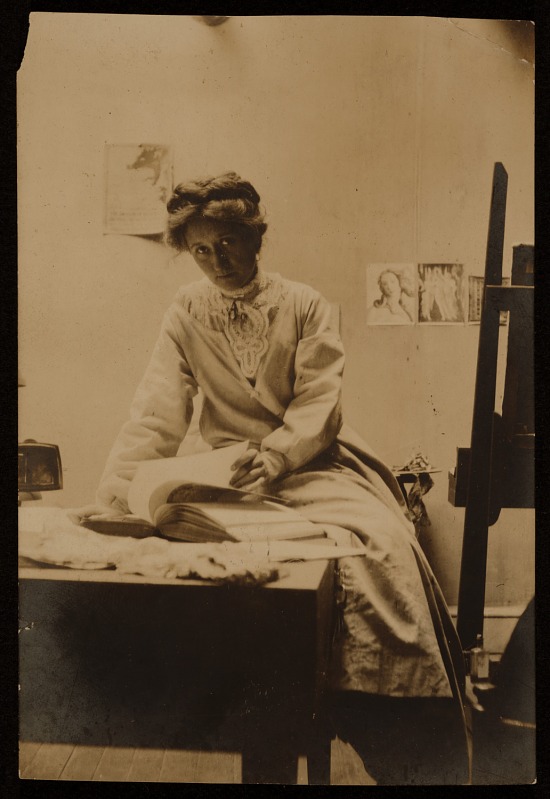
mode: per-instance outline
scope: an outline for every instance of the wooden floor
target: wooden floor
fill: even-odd
[[[241,782],[241,759],[239,754],[155,749],[112,748],[75,746],[68,744],[45,744],[21,742],[19,746],[19,772],[22,779],[91,781],[160,782],[191,783],[215,783],[228,784]],[[366,772],[360,759],[349,745],[336,739],[332,742],[331,765],[331,785],[374,785],[375,783]],[[300,758],[298,769],[298,784],[307,784],[307,766],[305,758]]]

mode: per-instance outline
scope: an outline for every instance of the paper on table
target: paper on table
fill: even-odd
[[[328,544],[304,543],[297,541],[274,541],[270,542],[259,541],[247,543],[230,544],[234,552],[239,547],[257,556],[263,556],[272,562],[279,562],[299,560],[309,561],[314,560],[339,559],[345,557],[364,556],[366,552],[365,547],[335,546]]]
[[[135,539],[106,536],[85,529],[71,522],[65,509],[45,507],[32,508],[19,508],[20,554],[40,561],[61,563],[78,568],[103,568],[116,562],[122,554],[136,550],[141,546],[161,548],[191,556],[206,555],[210,552],[222,552],[233,561],[237,562],[240,558],[250,554],[259,559],[264,558],[270,562],[322,560],[365,555],[365,547],[335,546],[330,544],[294,541],[279,541],[271,542],[261,541],[241,543],[225,542],[220,544],[171,542],[153,537],[139,541]]]

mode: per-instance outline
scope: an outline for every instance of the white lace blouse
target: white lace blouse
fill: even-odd
[[[185,304],[186,309],[191,316],[203,325],[212,329],[223,331],[244,376],[254,385],[259,365],[269,346],[269,331],[279,312],[280,306],[287,293],[283,283],[275,277],[258,270],[253,280],[240,289],[221,291],[209,282],[201,283],[201,290],[194,293]]]
[[[338,333],[333,329],[330,304],[314,289],[272,273],[261,272],[243,289],[223,293],[206,278],[181,288],[166,313],[151,360],[135,394],[128,420],[123,426],[111,450],[97,493],[98,502],[125,509],[129,484],[140,460],[174,456],[187,432],[193,412],[193,398],[201,387],[203,400],[199,426],[202,439],[213,448],[247,440],[261,449],[271,479],[300,467],[332,442],[341,428],[341,378],[345,359]]]

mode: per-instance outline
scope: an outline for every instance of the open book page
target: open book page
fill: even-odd
[[[182,457],[164,458],[143,462],[139,464],[129,489],[128,502],[132,514],[154,523],[155,510],[161,505],[165,504],[172,491],[184,484],[229,488],[229,482],[232,475],[231,466],[248,448],[248,441],[206,452]]]

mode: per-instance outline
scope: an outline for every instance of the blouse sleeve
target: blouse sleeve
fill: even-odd
[[[197,394],[198,387],[178,340],[173,312],[169,310],[165,315],[159,336],[146,371],[137,389],[130,408],[130,418],[122,427],[110,452],[96,495],[97,502],[128,513],[127,498],[129,486],[138,465],[143,460],[174,456],[189,427],[193,411],[193,397]]]
[[[278,463],[277,471],[295,470],[312,459],[334,441],[342,425],[341,402],[341,382],[344,365],[344,352],[338,333],[333,329],[330,304],[319,294],[311,292],[304,307],[302,334],[298,343],[295,356],[295,375],[293,397],[283,417],[283,424],[263,439],[260,449],[268,455],[274,454],[272,469]]]

